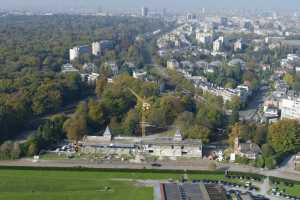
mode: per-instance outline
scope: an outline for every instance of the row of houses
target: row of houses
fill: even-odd
[[[274,86],[275,90],[273,91],[272,92],[264,102],[263,108],[264,114],[265,119],[270,122],[274,122],[278,120],[279,118],[284,119],[291,119],[300,120],[300,95],[298,92],[289,89],[289,85],[283,80],[281,78],[284,73],[278,72],[276,77],[276,74],[273,76],[275,80]]]
[[[61,69],[61,73],[64,74],[72,73],[76,73],[80,74],[82,81],[87,83],[90,85],[95,85],[95,84],[97,80],[100,75],[99,73],[96,73],[96,67],[94,64],[90,63],[84,64],[81,71],[73,66],[72,64],[68,63],[66,64],[64,64]]]

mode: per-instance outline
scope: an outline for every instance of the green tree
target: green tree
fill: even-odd
[[[229,135],[229,137],[228,141],[229,145],[233,148],[234,146],[234,142],[237,137],[240,137],[241,133],[241,129],[240,131],[241,128],[239,123],[235,123],[231,128]]]
[[[274,151],[271,145],[269,144],[265,144],[261,146],[263,147],[261,148],[263,156],[266,157],[268,157],[274,155],[275,152]]]
[[[270,157],[266,157],[265,160],[265,166],[269,169],[274,169],[276,166],[276,160],[274,158]]]
[[[130,135],[128,136],[136,135],[137,131],[139,127],[139,116],[135,109],[131,109],[127,114],[127,115],[122,124],[123,130],[125,135]]]
[[[63,126],[63,127],[67,134],[68,139],[75,142],[77,144],[79,140],[81,140],[84,135],[87,134],[87,124],[85,116],[81,115],[76,115],[71,118],[67,120],[66,121]]]
[[[208,142],[209,144],[211,133],[209,128],[198,125],[195,125],[191,127],[190,127],[187,132],[187,134],[188,138],[195,139],[201,139],[203,143],[207,144]]]
[[[294,76],[288,73],[287,72],[284,76],[283,80],[290,86],[292,87],[294,85],[295,81],[294,77],[292,77]]]
[[[263,156],[259,156],[257,160],[256,161],[255,165],[257,166],[255,167],[264,168],[265,164],[265,160]]]
[[[105,89],[107,85],[107,79],[106,77],[102,77],[100,78],[96,81],[96,85],[95,92],[98,98],[99,98],[101,97],[103,92]]]
[[[236,96],[234,96],[231,101],[227,101],[226,103],[226,107],[229,109],[234,110],[240,110],[241,106],[241,102],[240,97]]]
[[[271,145],[275,151],[276,152],[283,153],[293,151],[299,148],[300,142],[300,131],[298,122],[295,120],[282,120],[269,126],[268,133],[268,140]]]
[[[261,126],[257,126],[254,132],[253,139],[252,139],[254,143],[261,145],[265,144],[267,140],[267,131],[268,131],[266,126],[260,125]]]
[[[97,129],[103,127],[106,121],[105,116],[105,112],[104,107],[102,103],[95,100],[90,100],[88,103],[88,121],[89,123],[92,127]]]

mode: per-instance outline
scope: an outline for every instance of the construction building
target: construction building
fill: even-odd
[[[162,158],[167,157],[174,159],[179,157],[194,158],[202,158],[202,141],[193,139],[183,139],[181,133],[178,129],[173,137],[150,136],[142,137],[113,137],[108,127],[107,127],[103,135],[104,136],[85,136],[81,143],[82,147],[81,149],[82,153],[93,154],[104,154],[109,155],[113,154],[122,155],[129,155],[136,156],[137,154],[141,154],[149,156],[154,156]]]

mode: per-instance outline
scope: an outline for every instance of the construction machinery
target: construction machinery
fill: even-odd
[[[149,111],[151,107],[150,103],[147,102],[145,97],[143,97],[143,98],[138,95],[135,91],[130,88],[127,89],[137,98],[137,100],[141,103],[142,107],[142,119],[140,123],[141,128],[142,132],[142,137],[146,136],[146,118],[145,113]]]

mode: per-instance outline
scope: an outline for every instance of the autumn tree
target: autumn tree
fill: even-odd
[[[125,135],[129,135],[131,136],[136,134],[139,126],[139,115],[136,111],[135,109],[131,109],[127,114],[122,124],[123,130]]]
[[[231,147],[234,147],[234,140],[238,137],[240,137],[241,133],[241,128],[239,123],[235,123],[231,128],[229,135],[229,137],[228,142]]]
[[[300,146],[300,130],[299,123],[295,120],[289,120],[285,119],[273,124],[269,126],[268,133],[268,140],[271,145],[275,151],[275,152],[282,153],[293,151],[299,148]]]
[[[96,81],[96,85],[95,92],[98,98],[99,98],[101,97],[103,92],[107,85],[107,78],[102,76],[103,77],[101,77]]]
[[[77,143],[78,143],[79,139],[80,141],[84,135],[87,134],[87,124],[86,119],[84,115],[76,115],[69,119],[65,122],[63,127],[67,134],[68,139]]]
[[[91,100],[89,100],[88,105],[88,124],[92,127],[96,129],[100,128],[101,127],[105,124],[106,119],[105,118],[105,109],[101,101]]]

